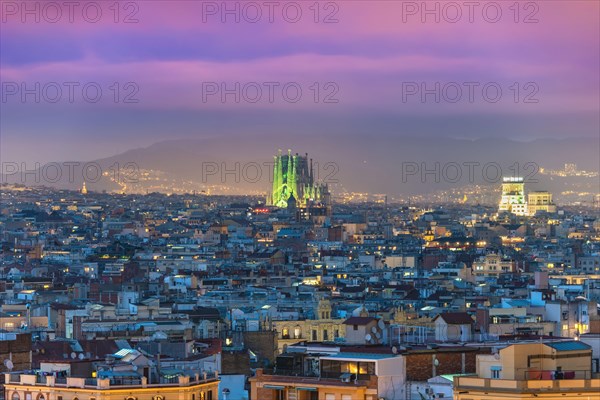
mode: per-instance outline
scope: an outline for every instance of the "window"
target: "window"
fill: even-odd
[[[491,369],[491,378],[494,379],[500,379],[501,367],[497,366],[492,366]]]
[[[317,337],[317,330],[312,330],[312,339],[313,341],[317,341],[318,340]]]
[[[212,390],[209,390],[207,393],[207,399],[205,400],[213,400],[213,394]]]
[[[344,400],[352,400],[352,395],[342,395],[341,399]]]
[[[39,394],[37,397],[37,400],[45,400],[45,396],[43,394]]]
[[[285,397],[285,390],[281,390],[277,389],[276,391],[275,389],[275,395],[274,400],[286,400]]]
[[[353,330],[356,331],[358,330],[358,325],[353,325]]]
[[[329,340],[328,337],[328,332],[325,328],[325,330],[323,330],[323,340],[325,341]]]
[[[326,394],[325,396],[325,400],[335,400],[335,394]]]
[[[11,400],[20,400],[20,397],[18,392],[13,392],[12,397],[11,395]]]
[[[569,325],[567,324],[563,324],[562,328],[563,330],[567,330],[569,329]]]

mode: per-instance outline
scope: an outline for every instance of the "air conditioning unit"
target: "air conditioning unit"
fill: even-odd
[[[426,388],[425,391],[426,394],[431,395],[433,394],[433,389],[431,388]]]

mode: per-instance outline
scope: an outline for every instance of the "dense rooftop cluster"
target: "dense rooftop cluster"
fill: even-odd
[[[312,399],[326,382],[343,393],[350,384],[355,392],[385,398],[440,397],[439,385],[477,386],[477,381],[453,380],[456,374],[496,375],[486,364],[510,358],[510,346],[545,343],[549,352],[589,352],[590,366],[579,369],[553,366],[553,371],[531,364],[514,373],[511,379],[528,379],[538,370],[540,378],[591,379],[598,370],[600,322],[597,303],[600,298],[600,210],[571,207],[527,217],[497,213],[497,206],[455,204],[443,206],[384,204],[334,204],[331,212],[314,214],[266,205],[262,198],[245,196],[169,195],[120,195],[6,186],[1,192],[0,237],[2,247],[0,270],[0,367],[5,372],[28,371],[20,377],[5,376],[5,384],[50,378],[54,386],[70,378],[73,385],[97,387],[162,384],[193,385],[220,379],[219,394],[231,400],[248,396],[261,399],[295,390],[301,399]],[[297,377],[319,377],[319,385],[293,381]]]

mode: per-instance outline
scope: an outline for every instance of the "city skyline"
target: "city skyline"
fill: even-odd
[[[0,400],[535,400],[575,400],[600,394],[600,1],[596,0],[215,0],[0,0]]]

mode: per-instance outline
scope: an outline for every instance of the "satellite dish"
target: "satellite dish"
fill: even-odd
[[[85,357],[86,356],[82,353],[81,352],[78,356],[79,360],[83,360]]]
[[[137,371],[138,370],[138,366],[137,365],[133,365],[132,369],[134,370],[132,371]]]
[[[382,330],[386,329],[385,328],[385,324],[383,320],[381,318],[378,322],[378,327]]]
[[[373,326],[371,330],[373,334],[377,333],[377,327]]]
[[[381,335],[378,331],[376,334],[375,332],[375,336],[377,339],[381,339]]]
[[[71,359],[75,359],[77,358],[77,354],[74,352],[73,352],[70,354],[71,358]]]
[[[495,359],[498,360],[500,359],[500,357],[499,353],[495,353],[494,356]]]
[[[398,348],[395,346],[393,346],[392,349],[391,348],[393,354],[398,354]]]
[[[14,368],[14,364],[13,363],[10,359],[6,359],[5,361],[4,359],[4,364],[6,368],[10,371]]]
[[[438,359],[436,359],[438,358],[434,359],[434,364],[436,367],[439,366],[440,363]]]
[[[366,334],[365,339],[365,340],[370,342],[372,340],[372,336],[370,334]]]

